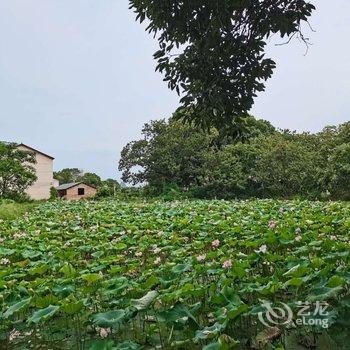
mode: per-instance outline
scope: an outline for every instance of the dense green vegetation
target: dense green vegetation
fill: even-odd
[[[338,202],[278,201],[274,200],[234,201],[175,201],[171,202],[147,201],[122,202],[113,200],[66,202],[61,201],[41,203],[27,215],[16,220],[2,222],[0,233],[0,349],[128,349],[155,348],[170,349],[263,349],[266,345],[268,349],[349,349],[349,252],[350,204]],[[259,322],[257,315],[266,301],[287,303],[293,311],[297,310],[297,302],[329,302],[328,329],[317,326],[279,325],[270,329]]]
[[[0,220],[11,220],[15,219],[19,217],[29,210],[33,205],[34,204],[26,203],[17,203],[12,200],[1,200],[0,198]]]
[[[198,198],[245,198],[250,197],[271,198],[350,199],[350,122],[334,127],[326,127],[323,131],[316,134],[291,132],[287,130],[277,130],[268,122],[247,117],[244,128],[233,138],[219,133],[213,128],[209,134],[193,126],[185,125],[176,121],[154,121],[145,125],[142,131],[143,139],[128,143],[122,151],[119,168],[123,173],[123,180],[132,184],[146,184],[149,192],[157,194],[166,193],[171,188]]]
[[[33,166],[36,163],[35,154],[32,152],[25,151],[18,149],[16,144],[0,142],[0,199],[11,199],[22,200],[26,199],[25,190],[27,187],[34,183],[36,176]]]

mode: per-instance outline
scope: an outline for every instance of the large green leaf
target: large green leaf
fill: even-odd
[[[15,313],[21,310],[27,306],[28,305],[29,305],[32,299],[31,297],[24,299],[8,308],[6,312],[3,315],[4,318],[7,318],[11,316]]]
[[[87,282],[91,284],[101,280],[102,278],[102,276],[100,274],[96,273],[93,273],[89,274],[85,274],[81,276],[81,280],[82,279]]]
[[[172,268],[172,272],[176,274],[180,274],[185,272],[187,271],[191,268],[192,264],[189,260],[188,262],[181,264],[179,264],[175,266]]]
[[[28,319],[28,323],[38,323],[42,321],[46,321],[56,314],[55,313],[59,310],[59,306],[49,305],[47,308],[39,310],[33,313],[33,315]]]
[[[184,325],[187,324],[186,328],[187,326],[188,328],[188,323],[195,326],[197,329],[198,327],[198,322],[193,313],[194,312],[195,312],[197,307],[200,307],[200,304],[189,310],[188,307],[182,304],[177,304],[172,308],[165,311],[159,312],[158,315],[159,320],[166,323],[169,326],[177,325],[182,324]]]
[[[96,340],[91,343],[89,347],[89,350],[113,350],[115,349],[113,340]]]
[[[92,320],[94,324],[100,327],[104,327],[106,328],[110,327],[112,328],[119,327],[124,321],[126,314],[125,310],[113,310],[102,313],[100,313],[93,315]]]
[[[339,286],[334,288],[323,287],[315,288],[311,290],[309,295],[306,300],[313,301],[326,301],[326,300],[335,298],[342,292],[343,288]]]
[[[201,330],[198,330],[195,334],[195,336],[193,340],[194,342],[198,342],[200,340],[206,339],[210,339],[216,336],[225,329],[225,325],[224,325],[217,322],[214,325],[207,327]]]
[[[132,341],[125,341],[123,342],[118,344],[112,349],[115,350],[140,350],[143,348],[140,345]]]
[[[77,273],[75,269],[71,264],[67,263],[60,269],[60,272],[64,274],[65,276],[69,278],[73,278]]]
[[[73,315],[78,313],[79,312],[83,309],[84,305],[83,301],[77,301],[67,300],[63,302],[60,308],[61,311],[69,315]]]

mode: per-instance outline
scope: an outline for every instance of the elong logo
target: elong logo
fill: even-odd
[[[259,322],[268,327],[272,327],[278,325],[287,325],[291,323],[297,326],[318,326],[324,328],[329,328],[329,314],[327,310],[330,305],[326,302],[317,301],[313,304],[307,301],[306,302],[298,301],[296,304],[299,309],[294,318],[294,314],[290,306],[280,301],[279,306],[273,306],[270,302],[260,305],[267,310],[258,313]]]

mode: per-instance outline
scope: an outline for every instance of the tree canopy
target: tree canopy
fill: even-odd
[[[60,183],[61,184],[71,183],[75,182],[79,182],[81,177],[83,176],[83,170],[76,168],[65,168],[59,171],[55,172],[54,173],[54,178],[58,180]]]
[[[18,149],[16,144],[0,143],[0,197],[4,198],[17,199],[21,198],[24,194],[24,192],[28,187],[34,183],[37,178],[33,166],[36,162],[35,153]]]
[[[292,132],[288,130],[277,130],[268,122],[254,119],[250,115],[247,119],[253,133],[242,141],[227,137],[222,139],[216,129],[212,129],[208,134],[197,127],[186,125],[172,119],[168,122],[163,120],[151,122],[145,125],[142,132],[144,138],[128,143],[122,151],[118,169],[122,171],[122,181],[133,184],[146,184],[148,189],[157,194],[164,193],[173,188],[201,198],[267,197],[272,198],[288,198],[292,197],[350,199],[350,122],[336,127],[327,127],[322,132],[315,134]]]
[[[79,179],[79,181],[83,182],[88,185],[92,186],[96,188],[100,187],[102,183],[101,177],[98,175],[94,173],[90,172],[85,172]]]
[[[157,70],[164,74],[164,79],[168,84],[169,88],[182,95],[176,116],[206,128],[214,126],[219,130],[226,129],[234,133],[240,130],[243,118],[251,108],[257,93],[264,90],[266,80],[271,77],[276,63],[264,54],[267,39],[273,34],[288,38],[297,35],[307,43],[301,31],[302,22],[307,22],[315,7],[307,1],[301,0],[169,0],[130,0],[130,8],[136,12],[138,21],[142,22],[147,19],[147,30],[158,38],[159,50],[153,55],[157,62]]]

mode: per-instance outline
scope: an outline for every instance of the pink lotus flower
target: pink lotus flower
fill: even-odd
[[[214,240],[211,244],[213,248],[218,248],[220,246],[220,242],[217,238],[216,240]]]
[[[105,338],[109,336],[107,335],[109,335],[111,331],[110,328],[100,328],[99,333],[101,338]]]
[[[269,228],[273,230],[274,229],[276,228],[276,222],[274,220],[270,220],[268,226]]]
[[[228,269],[232,267],[232,260],[230,259],[228,260],[227,260],[223,263],[222,267],[225,269]]]
[[[205,261],[206,257],[206,255],[204,254],[202,255],[197,256],[197,258],[196,258],[198,262],[202,262]]]

